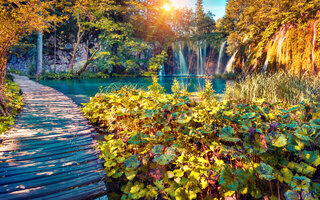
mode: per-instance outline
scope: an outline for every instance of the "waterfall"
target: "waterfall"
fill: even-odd
[[[314,50],[315,52],[316,39],[317,29],[316,31],[317,22],[314,22],[314,31],[313,29],[314,33],[313,37],[312,50],[312,68],[316,73],[317,71],[317,69],[315,65],[315,55],[313,54],[315,54]]]
[[[165,66],[164,63],[161,67],[160,71],[159,69],[159,74],[157,75],[161,76],[165,76],[166,75],[165,72]]]
[[[221,45],[219,53],[218,64],[218,66],[217,66],[215,74],[217,74],[221,73],[221,68],[220,70],[221,66],[221,62],[223,57],[223,55],[226,45],[227,42],[225,40]]]
[[[179,42],[179,55],[180,71],[180,75],[184,75],[182,76],[188,75],[188,69],[185,57],[183,53],[183,48],[182,50],[181,42]]]
[[[270,57],[270,55],[268,55],[266,60],[263,66],[262,71],[263,72],[265,72],[267,70]]]
[[[228,73],[232,72],[232,67],[235,60],[236,55],[238,52],[237,50],[230,59],[231,60],[229,60],[224,73]]]
[[[286,38],[284,33],[285,31],[284,27],[281,31],[281,35],[279,39],[277,50],[277,54],[278,60],[279,65],[281,66],[282,49],[283,43]]]
[[[191,75],[192,76],[202,76],[211,75],[215,74],[218,55],[214,55],[220,53],[217,51],[211,49],[215,48],[206,40],[200,40],[196,41],[177,41],[172,44],[172,53],[170,61],[165,66],[166,69],[163,69],[162,72],[166,71],[166,75],[187,76]],[[219,63],[220,73],[222,73],[224,68],[223,59],[226,46],[226,42],[223,43],[219,58],[220,59]],[[166,67],[172,67],[169,69]],[[210,51],[206,51],[210,49]]]
[[[201,50],[200,46],[202,42],[203,41],[197,41],[196,50],[197,54],[196,52],[197,56],[197,75],[201,74],[200,73],[200,64],[202,60]]]
[[[207,42],[205,39],[204,43],[202,51],[203,51],[202,55],[201,70],[200,76],[205,76],[205,69],[207,54]],[[203,46],[199,47],[202,48],[202,47]]]

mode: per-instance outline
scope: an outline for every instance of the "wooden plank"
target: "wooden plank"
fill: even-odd
[[[93,140],[95,129],[83,115],[80,108],[73,103],[72,99],[53,89],[34,82],[23,77],[17,76],[17,81],[24,93],[25,106],[17,117],[16,122],[12,129],[2,136],[0,136],[1,143],[0,150],[0,199],[12,199],[16,200],[23,199],[86,199],[106,194],[106,186],[102,181],[106,176],[103,166],[103,160],[99,159],[100,150],[95,149],[97,142]]]
[[[63,200],[85,200],[89,198],[90,197],[94,198],[95,197],[103,195],[106,193],[106,186],[104,182],[100,181],[100,182],[95,183],[81,187],[72,189],[70,190],[45,196],[45,198],[47,200],[58,200],[56,199]],[[33,199],[34,200],[43,200],[44,198],[42,197]]]
[[[84,133],[91,132],[91,133],[95,132],[95,129],[92,127],[85,126],[83,127],[74,127],[73,129],[61,128],[57,129],[53,131],[47,131],[46,134],[36,131],[30,134],[26,134],[25,132],[20,132],[12,130],[12,131],[16,133],[4,135],[2,137],[0,136],[1,139],[6,140],[30,140],[46,138],[54,137],[65,136],[69,135],[71,137],[77,135],[82,135],[82,133]]]
[[[49,140],[52,138],[58,139],[63,138],[71,138],[80,136],[85,135],[90,135],[94,136],[94,129],[92,128],[87,128],[83,130],[79,129],[79,131],[66,132],[60,133],[59,132],[53,133],[49,133],[45,135],[41,136],[26,136],[23,134],[19,134],[21,135],[14,134],[8,137],[4,137],[2,138],[0,137],[3,141],[2,144],[4,145],[7,143],[13,143],[17,142],[17,143],[25,141],[42,140]]]
[[[72,144],[77,142],[81,142],[88,141],[88,143],[91,143],[93,137],[90,135],[83,135],[85,136],[80,136],[71,138],[63,139],[43,140],[32,140],[15,143],[3,144],[0,148],[0,152],[9,152],[17,150],[19,151],[32,150],[37,150],[41,149],[43,150],[55,148],[61,146]]]
[[[46,170],[42,172],[28,172],[23,174],[23,177],[22,175],[18,175],[6,176],[6,173],[2,174],[1,173],[0,181],[0,185],[6,185],[16,183],[22,183],[28,180],[33,180],[45,177],[50,177],[53,179],[55,175],[64,174],[74,173],[76,172],[87,171],[92,168],[96,169],[97,167],[103,163],[101,160],[97,160],[89,162],[80,164],[80,163],[75,164],[77,165],[73,165],[61,168],[55,168],[51,170]]]
[[[11,162],[6,162],[0,163],[0,170],[3,171],[13,170],[15,170],[15,167],[21,166],[22,167],[26,167],[32,165],[39,165],[54,164],[65,161],[67,162],[69,161],[76,160],[79,156],[79,158],[89,156],[94,156],[100,153],[99,152],[98,150],[88,149],[90,150],[85,150],[74,152],[67,153],[50,156],[46,157],[36,158],[32,160],[19,160]]]
[[[49,152],[43,152],[25,151],[6,153],[2,153],[6,155],[7,156],[0,156],[0,162],[10,162],[18,160],[31,160],[37,158],[49,156],[66,153],[70,152],[74,152],[82,150],[91,149],[97,146],[97,143],[88,144],[88,142],[84,142],[86,143],[78,143],[67,147],[61,146],[63,147],[56,148]]]
[[[40,179],[28,181],[19,184],[7,186],[0,187],[0,199],[13,200],[19,200],[32,199],[37,198],[67,190],[72,188],[90,184],[96,182],[101,181],[101,177],[105,176],[105,171],[99,171],[91,173],[83,172],[78,172],[81,174],[72,173],[68,176],[62,174],[53,178],[48,177]],[[15,191],[10,192],[12,188]]]
[[[77,158],[77,160],[72,160],[68,162],[64,161],[57,164],[49,164],[45,165],[41,163],[33,164],[28,165],[28,167],[23,166],[23,167],[20,166],[16,167],[12,167],[7,170],[5,169],[1,170],[0,174],[2,178],[3,177],[7,178],[11,176],[17,176],[15,175],[24,176],[28,173],[42,173],[54,170],[58,170],[61,168],[66,168],[68,167],[90,162],[99,160],[99,155],[86,155],[81,158]]]
[[[34,148],[30,148],[30,146],[21,146],[15,145],[17,146],[11,145],[12,146],[17,147],[12,149],[7,144],[8,148],[4,147],[0,148],[0,153],[2,153],[2,156],[12,155],[12,153],[16,154],[17,153],[24,152],[24,154],[30,152],[34,153],[35,152],[48,152],[52,150],[54,150],[61,147],[70,148],[74,147],[75,146],[79,146],[78,143],[80,143],[83,145],[87,145],[91,144],[92,140],[92,138],[91,136],[87,136],[85,137],[77,140],[68,140],[54,143],[50,144],[46,144],[37,146],[34,146]],[[32,143],[29,144],[32,145]]]
[[[60,133],[69,132],[68,129],[70,129],[70,133],[76,132],[77,128],[79,131],[84,130],[90,128],[92,128],[93,127],[88,125],[84,126],[81,125],[73,126],[74,125],[64,126],[62,130],[61,126],[55,125],[53,125],[53,126],[49,128],[49,127],[46,128],[46,132],[39,132],[39,130],[36,130],[26,129],[26,127],[21,127],[21,129],[18,129],[20,126],[16,124],[15,123],[15,127],[10,130],[4,135],[1,137],[0,138],[6,138],[10,139],[11,138],[15,138],[20,137],[18,138],[27,137],[25,138],[30,137],[34,135],[37,136],[44,136],[52,134],[56,134],[57,135]]]

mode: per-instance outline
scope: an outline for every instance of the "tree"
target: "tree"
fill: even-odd
[[[215,26],[215,21],[213,20],[213,16],[214,16],[211,12],[205,13],[204,11],[203,4],[203,0],[197,0],[196,5],[195,21],[196,23],[196,34],[202,36],[210,33],[214,30]]]
[[[7,116],[8,113],[5,96],[5,80],[9,48],[18,43],[19,39],[23,36],[33,31],[40,30],[45,30],[49,26],[49,22],[57,19],[53,16],[49,16],[48,9],[51,5],[51,3],[39,2],[36,0],[23,1],[9,0],[0,0],[0,116]],[[40,11],[43,15],[39,16]]]

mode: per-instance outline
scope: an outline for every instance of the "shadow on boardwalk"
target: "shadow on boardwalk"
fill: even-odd
[[[0,199],[14,200],[25,199],[91,199],[96,197],[103,196],[106,192],[106,186],[104,180],[106,176],[103,167],[103,163],[99,158],[99,151],[94,148],[97,144],[94,138],[94,129],[87,120],[81,113],[79,108],[74,104],[70,98],[55,90],[32,81],[25,77],[14,75],[15,80],[19,85],[24,95],[24,99],[25,105],[21,113],[17,116],[15,124],[12,129],[0,137],[0,177]]]

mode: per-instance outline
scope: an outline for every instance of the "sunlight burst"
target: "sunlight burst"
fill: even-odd
[[[170,4],[165,4],[163,7],[163,9],[167,11],[171,11],[173,8],[174,7]]]

